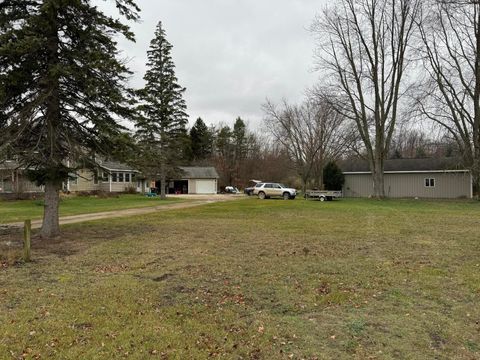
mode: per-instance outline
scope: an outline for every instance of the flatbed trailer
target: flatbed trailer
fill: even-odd
[[[305,199],[309,200],[310,199],[316,199],[320,201],[330,201],[342,197],[342,191],[317,190],[306,190],[305,195]]]

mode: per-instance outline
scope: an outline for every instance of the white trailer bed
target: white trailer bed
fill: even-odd
[[[305,195],[305,199],[309,200],[310,199],[316,199],[322,201],[330,201],[342,197],[342,191],[319,190],[318,190],[306,190]]]

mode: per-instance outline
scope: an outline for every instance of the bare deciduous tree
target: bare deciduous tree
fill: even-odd
[[[263,105],[266,124],[275,141],[282,145],[294,163],[296,171],[301,178],[304,192],[309,181],[316,174],[316,184],[321,185],[322,181],[322,171],[326,161],[338,158],[345,148],[346,137],[344,131],[344,117],[335,110],[328,101],[313,97],[301,105],[290,105],[284,100],[280,109],[270,101]]]
[[[478,193],[480,186],[480,38],[480,4],[479,0],[461,1],[431,0],[429,4],[429,10],[418,23],[423,44],[422,50],[425,68],[429,76],[417,97],[416,102],[422,114],[443,127],[455,140],[467,166],[471,168],[474,180],[474,187]]]
[[[399,115],[399,101],[406,88],[405,74],[407,66],[411,63],[408,54],[416,19],[420,11],[420,0],[342,0],[339,4],[327,8],[321,15],[316,18],[312,26],[312,31],[318,38],[318,60],[319,70],[323,70],[327,75],[325,82],[330,92],[337,95],[338,110],[346,117],[354,121],[365,148],[373,177],[375,197],[381,198],[385,197],[384,184],[384,164]]]

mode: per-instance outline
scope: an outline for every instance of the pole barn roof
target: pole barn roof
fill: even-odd
[[[462,159],[454,157],[449,158],[430,158],[408,159],[395,159],[385,160],[384,167],[384,172],[418,172],[441,171],[450,171],[448,170],[464,171],[468,170],[463,165]],[[340,162],[339,165],[341,169],[344,173],[350,173],[371,172],[368,161],[361,159],[354,159]]]

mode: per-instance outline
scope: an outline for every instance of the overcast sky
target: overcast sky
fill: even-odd
[[[173,56],[180,84],[187,88],[186,98],[191,124],[200,116],[209,124],[231,124],[238,115],[257,128],[262,118],[261,105],[267,97],[275,102],[285,98],[293,102],[301,100],[306,87],[312,86],[319,75],[312,71],[313,63],[314,40],[307,29],[316,14],[322,10],[325,0],[136,0],[142,10],[140,23],[132,25],[137,41],[135,45],[122,40],[120,45],[130,59],[130,67],[135,73],[132,83],[135,87],[142,87],[146,60],[146,52],[158,21],[162,21],[169,41],[173,46]]]

